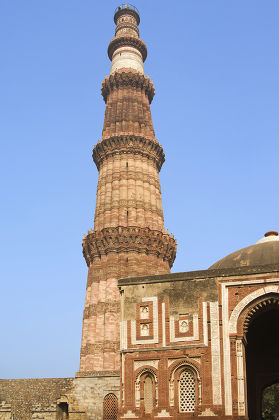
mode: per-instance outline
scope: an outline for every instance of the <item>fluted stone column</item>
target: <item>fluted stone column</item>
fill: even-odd
[[[102,138],[93,149],[93,159],[99,171],[94,227],[83,240],[83,251],[88,267],[88,276],[84,314],[79,376],[118,374],[120,366],[119,349],[119,294],[117,282],[119,278],[169,273],[176,254],[176,241],[164,228],[159,172],[165,159],[163,149],[155,137],[150,109],[150,105],[155,93],[153,83],[144,73],[143,63],[147,54],[146,46],[139,36],[138,25],[140,20],[138,12],[126,5],[117,9],[114,18],[116,25],[115,36],[108,46],[108,55],[112,62],[110,75],[103,81],[101,90],[106,106]]]

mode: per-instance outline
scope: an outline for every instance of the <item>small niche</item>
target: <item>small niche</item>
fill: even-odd
[[[65,420],[69,419],[68,403],[64,402],[62,402],[58,404],[57,409],[57,420]]]

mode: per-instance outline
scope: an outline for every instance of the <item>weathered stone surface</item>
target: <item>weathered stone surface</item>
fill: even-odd
[[[119,375],[112,375],[107,372],[103,372],[103,377],[94,376],[74,378],[36,379],[0,380],[0,420],[29,420],[33,419],[50,420],[60,420],[58,406],[59,402],[66,402],[68,405],[68,415],[70,420],[101,420],[103,417],[103,402],[104,398],[107,394],[112,393],[119,399]]]
[[[53,379],[27,379],[5,380],[0,380],[0,400],[2,409],[0,411],[0,419],[3,420],[11,417],[4,417],[8,414],[3,412],[3,404],[10,405],[10,413],[13,417],[14,420],[25,420],[37,417],[31,417],[37,412],[43,414],[45,419],[56,419],[57,401],[62,395],[66,395],[73,387],[74,378],[57,378]]]

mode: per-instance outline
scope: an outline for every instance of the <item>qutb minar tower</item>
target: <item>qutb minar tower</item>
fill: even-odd
[[[83,240],[83,251],[88,267],[88,275],[81,350],[80,373],[119,372],[119,294],[117,282],[118,278],[169,273],[176,255],[176,241],[164,228],[159,172],[165,159],[163,149],[155,137],[150,109],[150,105],[155,93],[153,83],[144,73],[143,63],[147,55],[146,45],[139,36],[138,26],[140,19],[138,11],[132,6],[126,4],[117,8],[114,17],[116,25],[115,35],[108,47],[108,55],[112,62],[110,75],[103,81],[101,89],[106,106],[102,138],[93,149],[93,159],[99,171],[94,227]]]
[[[138,25],[140,21],[139,14],[135,7],[126,4],[117,8],[114,17],[116,27],[115,36],[108,45],[108,55],[112,63],[110,74],[102,83],[101,90],[106,106],[102,138],[93,149],[93,159],[99,171],[94,226],[83,239],[83,252],[88,268],[88,277],[84,313],[79,376],[119,376],[120,363],[119,342],[120,338],[119,315],[119,297],[118,278],[169,273],[176,255],[176,240],[164,228],[159,172],[165,159],[163,149],[155,137],[150,108],[155,92],[152,81],[144,73],[143,64],[147,55],[147,47],[139,36]]]

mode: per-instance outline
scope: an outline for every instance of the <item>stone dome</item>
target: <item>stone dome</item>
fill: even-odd
[[[246,247],[235,252],[227,256],[213,264],[209,269],[215,269],[236,268],[248,266],[258,266],[272,264],[279,264],[279,239],[278,232],[274,231],[270,231],[265,234],[264,238],[260,239],[256,244]]]

